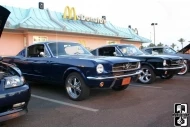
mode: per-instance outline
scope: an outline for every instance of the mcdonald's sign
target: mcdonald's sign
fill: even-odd
[[[86,47],[86,44],[85,40],[79,40],[79,43],[85,47]]]
[[[69,6],[66,6],[64,12],[63,18],[66,19],[71,19],[76,20],[77,19],[76,14],[75,8],[74,7],[70,8]]]
[[[102,24],[106,23],[106,20],[102,18],[94,18],[85,16],[81,14],[82,15],[76,15],[76,11],[74,7],[71,7],[71,8],[68,6],[66,6],[64,12],[63,18],[65,19],[78,20],[90,22],[93,22]]]

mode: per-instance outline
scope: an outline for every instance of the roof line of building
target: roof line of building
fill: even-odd
[[[53,18],[49,9],[46,9],[48,13],[48,15],[52,21],[62,28],[64,30],[68,29],[66,27],[66,26],[63,25],[58,21]]]
[[[11,26],[8,26],[8,25],[4,28],[11,29],[23,29],[32,30],[37,29],[35,30],[53,31],[67,33],[75,33],[85,35],[89,34],[92,35],[102,36],[109,37],[115,37],[124,39],[128,39],[132,41],[147,42],[151,41],[138,35],[129,28],[117,28],[112,24],[108,22],[107,22],[102,25],[93,22],[87,23],[87,21],[81,21],[77,20],[77,21],[73,20],[69,20],[63,19],[61,13],[59,12],[51,11],[47,9],[42,10],[34,8],[24,9],[14,7],[4,6],[11,11],[12,11],[12,13],[7,21]],[[25,15],[20,16],[19,12],[22,14],[26,14],[26,18],[22,17]],[[17,18],[16,19],[16,20],[13,19]]]

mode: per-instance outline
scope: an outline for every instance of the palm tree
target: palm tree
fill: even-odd
[[[174,49],[176,45],[175,43],[172,43],[171,47]]]
[[[162,46],[164,45],[160,42],[157,46]]]
[[[185,42],[185,39],[181,38],[177,41],[181,42],[182,47],[183,49],[183,42]]]
[[[150,47],[155,47],[155,44],[151,43],[147,46]]]

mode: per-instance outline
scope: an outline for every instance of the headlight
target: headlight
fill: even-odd
[[[138,68],[141,68],[141,64],[142,63],[138,62]]]
[[[97,73],[100,73],[98,74],[103,73],[104,69],[103,65],[102,64],[98,64],[96,68]]]
[[[13,76],[9,77],[5,77],[5,88],[10,88],[20,86],[24,84],[25,80],[23,76],[19,77],[20,76]]]
[[[166,60],[163,61],[163,66],[167,66],[168,65]]]

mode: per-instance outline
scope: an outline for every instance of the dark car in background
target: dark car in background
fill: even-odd
[[[134,45],[124,44],[114,44],[110,45],[106,45],[91,51],[91,53],[95,55],[96,56],[115,56],[119,57],[132,58],[139,59],[141,62],[141,69],[142,71],[138,80],[142,83],[151,83],[155,81],[157,75],[164,79],[169,79],[173,77],[176,74],[184,67],[183,62],[184,62],[182,58],[177,56],[158,55],[152,56],[154,55],[146,55],[136,47]]]
[[[150,47],[142,49],[143,52],[146,52],[150,54],[155,55],[160,54],[158,55],[162,54],[167,55],[178,56],[183,57],[184,61],[184,65],[185,67],[177,74],[182,75],[184,75],[190,71],[190,54],[184,54],[182,53],[183,51],[178,52],[173,49],[172,48],[167,46],[162,46],[164,47]],[[186,48],[186,52],[190,47],[189,44]]]
[[[0,122],[3,122],[17,117],[23,115],[27,113],[27,106],[30,99],[30,89],[28,85],[25,81],[23,76],[20,70],[16,67],[12,65],[2,62],[3,59],[0,55]],[[5,23],[10,13],[8,10],[1,6],[0,7],[0,37],[4,27]]]
[[[20,68],[27,80],[29,80],[54,84],[54,83],[63,85],[66,89],[68,96],[73,100],[82,100],[88,97],[90,93],[90,88],[111,88],[114,90],[123,90],[127,88],[130,83],[132,76],[136,76],[141,73],[139,69],[141,65],[139,60],[127,58],[117,57],[100,57],[94,56],[85,48],[81,44],[77,43],[58,41],[48,41],[34,44],[24,49],[16,56],[8,57],[4,57],[3,61],[8,63],[13,64],[19,68]],[[130,63],[130,69],[128,67]]]

